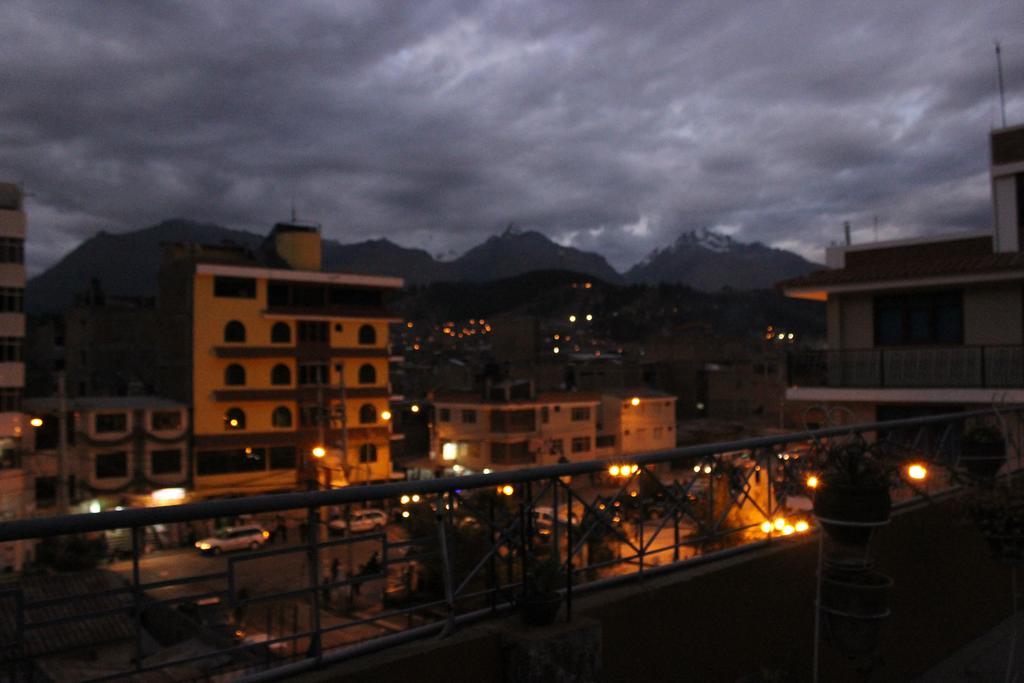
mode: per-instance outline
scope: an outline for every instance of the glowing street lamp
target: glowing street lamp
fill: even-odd
[[[30,425],[35,428],[41,427],[43,424],[43,418],[35,417],[30,420]]]
[[[576,321],[576,316],[574,315],[570,315],[568,318],[569,322],[571,323],[575,323]]]
[[[630,404],[635,407],[639,405],[640,403],[640,398],[636,396],[635,396],[630,399]]]
[[[414,413],[418,413],[420,410],[420,406],[417,404],[413,404],[410,408],[411,412]]]
[[[815,475],[809,475],[806,480],[806,486],[811,489],[816,489],[819,485],[819,478]]]
[[[809,522],[802,520],[797,522],[794,526],[796,532],[801,533],[807,532],[809,529]]]
[[[319,459],[325,457],[326,453],[326,449],[322,446],[315,446],[311,452],[313,456]]]
[[[925,466],[918,463],[913,463],[907,469],[907,474],[911,479],[921,481],[927,478],[928,474],[927,468]]]
[[[382,420],[387,421],[391,419],[392,415],[390,411],[388,410],[383,410],[380,415]]]

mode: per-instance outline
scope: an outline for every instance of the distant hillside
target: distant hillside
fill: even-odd
[[[482,244],[471,249],[452,263],[452,273],[457,280],[482,281],[511,277],[534,270],[559,270],[587,274],[607,282],[620,282],[623,277],[608,264],[602,255],[559,245],[541,233],[534,231],[520,232],[511,227],[500,235],[490,237]]]
[[[330,271],[385,275],[402,277],[410,284],[419,284],[449,278],[449,264],[436,261],[430,254],[423,250],[406,248],[384,239],[378,239],[352,244],[341,244],[331,240],[325,240],[323,244],[323,259],[325,269]]]
[[[664,282],[680,284],[706,291],[716,291],[726,287],[738,290],[746,290],[770,288],[779,281],[821,268],[792,252],[768,247],[761,243],[739,243],[726,236],[704,230],[700,232],[685,232],[674,243],[663,249],[656,250],[626,273],[625,278],[630,282],[651,284]]]

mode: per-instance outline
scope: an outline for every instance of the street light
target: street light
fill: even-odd
[[[818,477],[815,475],[809,475],[806,480],[806,486],[811,489],[816,489],[820,483]]]
[[[630,399],[630,404],[635,407],[639,405],[640,403],[640,398],[636,396],[635,396]]]
[[[35,428],[41,427],[43,424],[43,419],[39,417],[35,417],[30,420],[30,425]]]
[[[420,410],[420,406],[417,404],[413,404],[410,409],[412,413],[418,413]]]
[[[322,446],[315,446],[311,451],[313,456],[319,459],[325,457],[326,453],[326,449]]]
[[[908,466],[907,473],[911,479],[919,481],[926,479],[928,475],[927,467],[918,463],[915,463]]]
[[[392,416],[391,412],[388,410],[383,410],[380,415],[383,420],[386,421],[390,420]]]

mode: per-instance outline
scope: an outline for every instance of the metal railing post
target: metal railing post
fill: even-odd
[[[455,628],[455,611],[451,559],[449,553],[449,543],[447,537],[446,521],[448,517],[445,507],[445,493],[439,493],[437,499],[437,508],[436,512],[438,528],[438,537],[442,562],[442,574],[447,612],[446,623],[440,637],[448,636]]]
[[[142,597],[140,574],[140,527],[131,527],[132,549],[132,586],[134,633],[134,651],[133,662],[134,668],[138,669],[142,667],[143,650],[142,641],[141,607]]]
[[[319,508],[315,506],[309,506],[307,517],[307,551],[308,577],[311,599],[311,627],[310,646],[306,653],[307,658],[314,658],[319,661],[322,655],[320,612],[320,590],[318,534],[319,528]]]

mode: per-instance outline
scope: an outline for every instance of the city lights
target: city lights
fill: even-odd
[[[815,489],[819,486],[819,481],[818,477],[814,475],[809,475],[806,480],[806,486],[811,489]]]
[[[907,474],[911,479],[919,481],[926,479],[928,472],[926,467],[918,463],[915,463],[908,466],[907,470]]]
[[[151,498],[154,503],[168,503],[179,502],[185,499],[186,493],[185,488],[176,487],[168,488],[154,490],[151,494]]]
[[[391,419],[392,415],[390,411],[389,410],[385,410],[381,412],[380,416],[382,420],[387,421]]]
[[[553,348],[553,353],[555,354],[559,354],[560,352],[560,348],[556,346],[556,347]]]
[[[640,405],[640,398],[635,396],[630,399],[630,404],[635,407]]]
[[[412,413],[417,413],[420,411],[420,407],[418,404],[415,404],[411,405],[410,409]]]
[[[326,449],[322,446],[315,446],[311,451],[313,456],[317,458],[321,458],[325,457],[326,453]]]
[[[771,532],[773,528],[773,523],[769,520],[765,520],[760,526],[762,532],[767,534]]]
[[[42,418],[35,417],[30,420],[30,426],[37,428],[42,426],[43,422]]]
[[[569,315],[568,319],[570,323],[575,323],[576,321],[576,316],[574,315]]]
[[[593,315],[589,313],[585,315],[585,317],[587,321],[592,321],[593,319]]]
[[[619,475],[619,465],[612,465],[608,469],[609,476],[616,477]]]
[[[503,495],[508,496],[512,496],[514,493],[514,487],[511,485],[505,485],[498,488],[498,492]]]
[[[799,533],[803,533],[809,530],[809,522],[801,520],[794,525],[795,531]]]
[[[448,461],[454,461],[457,457],[457,445],[452,442],[447,442],[442,445],[442,459]]]

